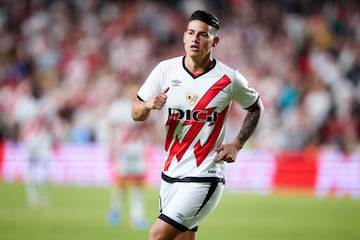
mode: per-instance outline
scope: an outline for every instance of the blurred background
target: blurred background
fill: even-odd
[[[227,165],[226,191],[218,208],[202,225],[199,234],[201,239],[269,239],[318,240],[359,239],[360,183],[360,1],[310,0],[46,0],[0,0],[0,238],[5,240],[22,239],[146,239],[147,232],[138,230],[131,223],[129,210],[134,203],[131,199],[124,203],[121,222],[118,228],[108,227],[115,221],[107,215],[117,198],[110,197],[110,190],[117,176],[113,150],[135,143],[128,139],[129,135],[141,140],[142,153],[146,162],[144,197],[144,214],[149,223],[157,217],[158,211],[157,199],[163,155],[163,125],[161,112],[153,111],[150,121],[143,125],[129,120],[129,108],[139,86],[159,61],[184,54],[182,39],[189,15],[196,9],[210,10],[221,18],[220,43],[214,50],[214,57],[240,71],[259,92],[266,109],[255,133],[239,154],[237,162]],[[231,141],[240,128],[245,112],[234,104],[231,110],[227,127],[226,141]],[[146,230],[146,224],[140,230]]]
[[[35,142],[27,137],[41,128],[48,132],[53,140],[50,169],[51,181],[59,183],[108,185],[112,169],[107,164],[109,124],[113,115],[110,109],[113,102],[131,91],[136,96],[136,89],[160,60],[183,54],[182,36],[189,15],[196,9],[205,9],[213,12],[221,18],[220,44],[215,49],[214,57],[240,71],[259,92],[266,109],[264,116],[254,135],[240,155],[237,165],[229,170],[229,189],[267,193],[276,188],[306,188],[316,191],[320,197],[335,192],[360,198],[360,3],[355,0],[342,1],[280,0],[276,1],[254,0],[161,0],[144,1],[86,0],[0,0],[0,177],[7,182],[22,180],[26,170],[25,160],[28,156],[22,145],[27,141]],[[155,114],[147,127],[151,142],[145,152],[149,167],[147,175],[148,183],[156,185],[159,178],[163,132],[161,114]],[[227,140],[237,133],[244,115],[241,109],[234,106],[229,120]],[[114,117],[120,119],[123,112]]]

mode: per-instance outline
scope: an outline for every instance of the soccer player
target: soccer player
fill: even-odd
[[[132,226],[136,229],[146,229],[148,226],[144,210],[144,198],[143,193],[145,172],[146,168],[145,161],[144,152],[148,137],[147,124],[136,125],[130,116],[132,102],[132,98],[136,95],[136,89],[132,84],[125,87],[123,96],[115,100],[110,107],[109,116],[109,141],[111,154],[111,158],[115,172],[110,197],[110,203],[108,217],[108,221],[110,225],[114,226],[120,223],[123,211],[124,199],[127,194],[129,201],[129,207],[131,222]]]
[[[224,173],[225,163],[234,162],[238,153],[252,134],[257,126],[263,107],[257,91],[252,88],[242,74],[212,57],[212,52],[220,40],[218,35],[220,23],[217,17],[210,12],[197,10],[190,16],[187,27],[183,35],[185,55],[162,61],[152,71],[138,91],[137,98],[133,103],[132,110],[132,116],[135,121],[145,121],[153,109],[163,109],[165,114],[165,127],[166,131],[165,142],[166,157],[162,171],[162,180],[160,190],[160,214],[149,230],[149,240],[161,239],[192,240],[196,239],[196,232],[201,221],[214,210],[220,199],[224,188],[225,178]],[[224,143],[225,127],[230,107],[233,101],[248,110],[239,133],[231,143]]]
[[[22,133],[22,139],[24,143],[28,159],[27,164],[28,164],[25,178],[27,198],[28,198],[28,203],[31,208],[46,208],[49,204],[49,195],[48,191],[49,177],[49,165],[52,155],[54,140],[54,136],[51,129],[51,122],[44,113],[36,113],[36,116],[28,120],[23,124]]]

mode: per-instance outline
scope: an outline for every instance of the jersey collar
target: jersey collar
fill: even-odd
[[[216,59],[213,59],[213,63],[207,70],[200,74],[196,74],[196,75],[194,74],[186,68],[185,63],[185,55],[182,60],[182,63],[183,67],[188,74],[194,79],[195,79],[205,74],[214,68],[216,64]]]

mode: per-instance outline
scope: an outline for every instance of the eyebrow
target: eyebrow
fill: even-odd
[[[209,31],[197,31],[201,34],[204,33],[209,34]],[[196,30],[189,28],[188,27],[186,31],[191,31],[196,32]]]

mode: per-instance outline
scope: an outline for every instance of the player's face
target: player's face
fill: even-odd
[[[187,56],[193,57],[197,57],[201,59],[210,54],[212,48],[216,45],[218,41],[218,37],[213,37],[209,31],[209,26],[205,23],[199,20],[194,20],[189,22],[187,29],[184,33],[183,39],[185,51]]]

